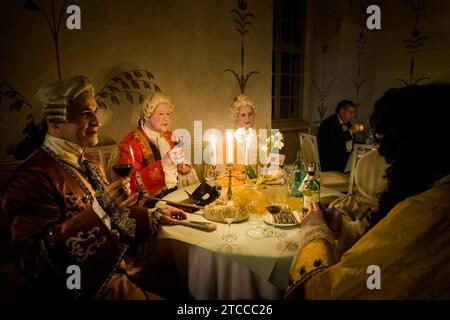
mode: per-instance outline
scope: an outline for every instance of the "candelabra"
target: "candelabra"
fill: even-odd
[[[228,184],[227,196],[228,200],[231,200],[232,196],[232,170],[233,166],[232,164],[228,164],[227,166]]]

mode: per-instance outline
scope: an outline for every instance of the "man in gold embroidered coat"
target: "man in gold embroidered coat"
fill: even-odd
[[[450,107],[450,84],[430,84],[422,86],[411,85],[404,88],[388,90],[376,104],[370,120],[380,146],[378,151],[390,166],[385,170],[388,179],[387,190],[380,195],[378,211],[368,216],[369,230],[358,240],[358,232],[351,233],[346,223],[342,224],[335,209],[329,208],[323,211],[315,202],[302,222],[299,247],[291,268],[291,282],[285,298],[330,299],[450,299],[450,204],[448,198],[450,191],[450,159],[447,148],[442,145],[442,139],[448,136],[448,119],[441,114]],[[347,237],[350,248],[340,257],[338,245],[343,237]],[[435,116],[432,121],[423,121],[424,111]]]
[[[120,144],[120,149],[125,151],[128,144],[132,148],[135,160],[135,164],[130,175],[131,181],[131,191],[141,193],[143,204],[148,197],[161,197],[177,188],[180,178],[184,177],[188,178],[185,185],[187,185],[198,182],[195,172],[190,165],[183,163],[183,149],[175,146],[172,140],[172,133],[169,129],[171,118],[171,114],[174,108],[170,98],[160,93],[154,93],[145,100],[141,107],[138,127],[124,137]],[[121,152],[121,156],[128,156],[126,152]]]
[[[177,218],[185,218],[185,214],[180,210],[169,207],[160,207],[148,210],[131,206],[137,200],[137,194],[123,196],[129,185],[127,179],[110,184],[106,181],[102,167],[84,152],[86,148],[94,146],[98,141],[99,122],[96,115],[97,108],[93,87],[87,78],[80,75],[42,87],[38,92],[38,99],[44,102],[43,115],[43,143],[15,172],[8,181],[2,197],[2,209],[8,216],[10,223],[12,253],[18,268],[30,281],[29,289],[39,297],[118,299],[122,298],[141,299],[155,296],[142,290],[128,278],[123,257],[128,247],[144,243],[156,235],[158,222],[178,223]],[[71,286],[68,278],[73,272],[68,266],[79,266],[79,284],[75,279]]]

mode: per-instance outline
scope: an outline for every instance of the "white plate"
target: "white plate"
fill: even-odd
[[[297,226],[299,225],[301,220],[299,212],[295,211],[292,211],[293,215],[294,215],[297,222],[295,223],[274,223],[274,226],[277,227],[292,227]],[[266,213],[263,217],[264,222],[270,225],[272,225],[272,220],[273,216],[269,213]]]

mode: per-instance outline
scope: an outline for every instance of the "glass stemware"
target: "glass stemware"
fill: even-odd
[[[235,234],[231,233],[231,223],[236,220],[237,216],[237,208],[232,204],[226,204],[228,205],[224,206],[221,212],[221,215],[223,219],[227,224],[227,233],[223,236],[223,240],[228,243],[231,243],[237,239],[237,237]]]
[[[203,175],[206,182],[211,185],[214,185],[218,175],[217,165],[205,164],[204,166],[204,170]]]
[[[265,206],[268,213],[270,213],[271,217],[271,224],[272,226],[270,232],[267,232],[268,237],[277,237],[278,235],[278,233],[275,228],[275,215],[280,214],[283,208],[282,204],[277,203],[273,203]]]
[[[117,144],[113,149],[110,161],[110,165],[116,176],[120,177],[122,180],[129,176],[135,164],[135,160],[133,150],[131,146],[127,144]],[[120,192],[126,193],[125,189],[122,187]],[[117,180],[116,178],[112,180]]]

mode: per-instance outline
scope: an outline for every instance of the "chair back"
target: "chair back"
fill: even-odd
[[[306,164],[312,162],[316,163],[316,169],[319,173],[321,171],[319,154],[318,150],[317,137],[313,135],[301,132],[299,134],[300,148],[302,156]]]
[[[368,204],[376,206],[378,202],[378,194],[385,190],[387,181],[383,178],[388,165],[383,157],[379,154],[377,150],[367,149],[367,145],[355,145],[354,151],[354,157],[352,158],[353,168],[351,172],[349,190],[349,194],[355,193],[361,201],[365,202]]]
[[[112,144],[108,145],[100,146],[89,148],[88,148],[87,152],[101,163],[104,169],[106,177],[107,177],[108,181],[112,182],[111,181],[112,175],[111,177],[112,170],[110,166],[110,161],[115,144]]]

